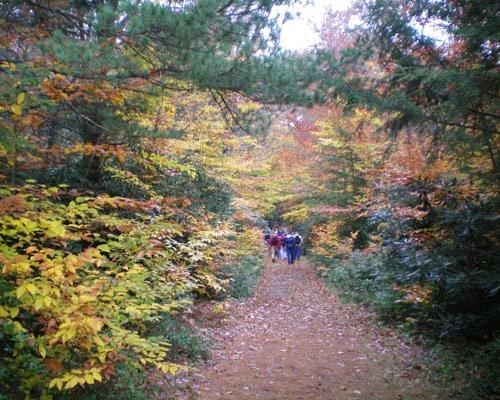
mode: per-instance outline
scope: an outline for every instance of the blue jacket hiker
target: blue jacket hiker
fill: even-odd
[[[295,260],[295,253],[296,239],[294,235],[289,234],[288,236],[287,234],[283,240],[283,244],[286,250],[288,264],[293,264]]]

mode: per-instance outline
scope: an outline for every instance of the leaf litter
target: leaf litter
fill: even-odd
[[[299,266],[267,261],[265,271],[254,296],[244,301],[232,300],[225,306],[227,314],[222,318],[211,320],[200,318],[197,326],[214,344],[210,361],[176,380],[184,384],[173,398],[206,400],[221,399],[306,400],[345,400],[349,399],[390,400],[394,399],[433,400],[450,398],[443,390],[433,383],[421,361],[425,356],[424,350],[406,340],[387,328],[377,326],[373,317],[359,306],[342,304],[318,277],[313,266],[304,259]]]

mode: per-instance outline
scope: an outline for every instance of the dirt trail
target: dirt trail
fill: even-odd
[[[303,260],[300,265],[289,266],[282,263],[271,264],[268,259],[265,271],[255,296],[244,302],[235,303],[231,309],[228,322],[210,330],[216,345],[211,363],[199,370],[202,382],[198,390],[202,400],[223,399],[264,399],[268,400],[317,399],[444,399],[435,389],[424,383],[425,372],[416,361],[420,352],[417,348],[410,346],[394,335],[376,327],[359,308],[342,304],[324,285],[316,275],[313,267]]]

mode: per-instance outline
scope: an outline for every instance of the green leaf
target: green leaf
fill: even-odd
[[[97,249],[101,251],[102,252],[109,253],[111,250],[110,246],[107,244],[102,244],[98,246],[97,245]]]
[[[78,205],[79,204],[86,202],[93,199],[91,198],[93,197],[83,196],[78,196],[80,197],[76,197],[75,201]]]
[[[45,358],[47,354],[47,352],[44,344],[43,341],[40,340],[38,346],[38,351],[42,358]]]
[[[22,297],[27,290],[27,284],[24,284],[20,286],[16,289],[16,296],[19,300]]]

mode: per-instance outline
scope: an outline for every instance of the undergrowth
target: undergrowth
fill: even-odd
[[[118,364],[113,379],[103,384],[94,385],[79,389],[71,394],[71,399],[78,400],[148,400],[157,398],[160,394],[160,387],[151,381],[150,373],[146,370],[125,365]],[[183,363],[187,362],[195,363],[208,359],[210,343],[199,335],[195,330],[174,317],[163,313],[159,322],[152,323],[149,327],[149,337],[163,340],[170,343],[169,360]],[[230,280],[225,295],[237,298],[243,298],[251,296],[255,291],[258,280],[263,270],[263,256],[247,256],[242,257],[238,262],[226,265],[222,270],[222,277]],[[60,400],[69,400],[70,397],[61,397]]]
[[[230,282],[227,294],[235,298],[243,298],[252,296],[254,294],[258,280],[263,270],[263,257],[260,255],[248,255],[241,258],[238,263],[230,264],[226,265],[222,270],[224,277],[229,278]]]
[[[74,392],[64,394],[57,400],[151,400],[165,397],[165,392],[154,380],[150,370],[132,366],[128,364],[117,363],[113,379],[100,384],[93,385],[78,389]],[[169,360],[182,363],[194,363],[208,359],[209,355],[208,351],[210,344],[206,339],[200,337],[194,329],[167,314],[163,314],[161,320],[150,327],[149,333],[151,338],[160,338],[170,343]]]
[[[443,326],[461,324],[460,320],[451,319],[444,313],[440,315],[431,302],[418,297],[418,292],[412,296],[394,289],[398,286],[402,267],[395,263],[381,251],[369,254],[354,251],[349,257],[326,263],[319,257],[315,257],[316,261],[322,265],[319,269],[328,286],[345,301],[359,303],[369,308],[386,324],[408,334],[426,346],[429,350],[428,368],[432,371],[433,380],[439,381],[450,390],[453,398],[483,400],[500,399],[500,381],[497,374],[500,369],[500,341],[498,337],[486,342],[454,336],[451,338],[440,335]],[[433,319],[439,319],[440,324],[433,323]],[[437,325],[440,329],[434,329]]]
[[[169,351],[169,359],[178,362],[187,360],[192,362],[196,362],[208,359],[210,343],[199,335],[194,329],[175,319],[167,314],[165,314],[160,323],[155,325],[152,334],[161,336],[165,340],[170,343],[171,347]]]
[[[57,399],[62,400],[148,400],[153,399],[160,394],[160,388],[150,382],[149,372],[141,368],[135,368],[127,364],[121,363],[117,365],[113,379],[104,383],[87,386],[83,388],[76,389],[76,391],[71,393],[64,393]]]

